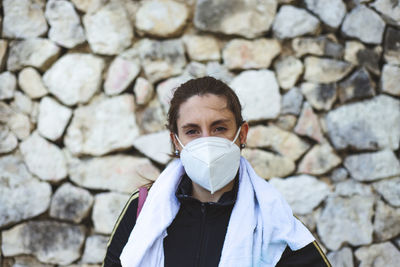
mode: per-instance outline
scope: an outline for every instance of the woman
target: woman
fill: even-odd
[[[257,176],[248,162],[240,156],[240,149],[244,147],[249,126],[243,119],[241,113],[241,106],[237,96],[226,84],[211,77],[203,77],[186,82],[176,89],[172,98],[168,115],[168,126],[177,159],[170,163],[152,186],[139,217],[135,218],[138,206],[137,193],[133,194],[119,218],[111,236],[104,262],[104,266],[224,266],[330,266],[311,234],[292,214],[291,210],[280,194],[263,179]]]

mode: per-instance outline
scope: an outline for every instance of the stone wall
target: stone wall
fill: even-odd
[[[300,219],[313,231],[334,266],[396,266],[400,259],[400,1],[387,0],[303,0],[242,0],[154,0],[144,1],[122,0],[3,0],[1,4],[0,73],[0,266],[98,266],[103,258],[106,244],[116,219],[132,191],[138,186],[155,179],[170,159],[169,135],[164,126],[171,90],[188,79],[210,75],[225,81],[237,92],[244,107],[244,116],[251,124],[247,146],[243,153],[261,176],[266,178],[283,193]]]

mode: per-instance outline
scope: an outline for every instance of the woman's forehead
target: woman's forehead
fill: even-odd
[[[208,94],[200,96],[196,95],[191,97],[180,106],[179,111],[178,123],[186,123],[192,120],[205,120],[228,119],[234,119],[234,115],[227,105],[227,101],[225,97],[211,94]]]

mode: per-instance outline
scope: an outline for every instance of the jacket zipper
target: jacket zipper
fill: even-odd
[[[206,214],[207,216],[206,209],[206,205],[205,203],[201,203],[202,221],[201,220],[200,233],[200,242],[199,247],[196,258],[197,260],[196,266],[199,267],[200,265],[201,260],[201,256],[203,249],[203,245],[205,237],[204,238],[205,234]]]

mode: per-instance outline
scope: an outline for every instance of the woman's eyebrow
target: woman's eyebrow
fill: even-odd
[[[219,119],[221,120],[217,120],[213,122],[212,122],[211,126],[214,126],[219,124],[228,123],[232,120],[229,119]]]
[[[192,128],[198,127],[200,126],[194,123],[188,123],[186,124],[182,126],[181,125],[181,129]]]

